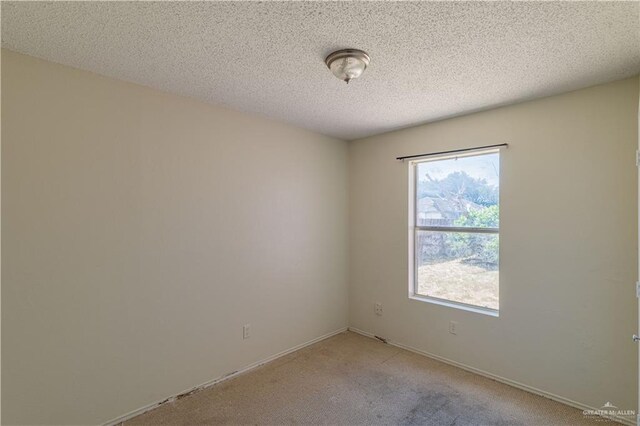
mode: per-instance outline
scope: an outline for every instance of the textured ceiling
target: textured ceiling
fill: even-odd
[[[19,52],[244,111],[257,113],[339,138],[352,139],[503,104],[530,99],[640,74],[640,2],[323,2],[2,2],[2,46]],[[363,49],[371,55],[371,64],[362,77],[347,86],[332,75],[322,61],[332,50],[349,47]]]

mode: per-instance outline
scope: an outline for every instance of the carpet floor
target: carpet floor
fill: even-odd
[[[579,410],[399,348],[350,332],[345,332],[285,356],[242,375],[164,405],[127,421],[125,425],[169,425],[239,424],[264,425],[303,424],[358,425],[550,425],[603,424],[603,420],[587,419]]]

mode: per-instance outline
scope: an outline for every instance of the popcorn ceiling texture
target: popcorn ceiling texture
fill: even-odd
[[[490,107],[530,99],[633,76],[640,73],[640,2],[446,2],[39,2],[2,2],[2,46],[11,50],[247,112],[257,113],[341,139],[354,139]],[[332,50],[349,47],[368,51],[372,61],[364,75],[347,86],[332,75],[322,61]]]

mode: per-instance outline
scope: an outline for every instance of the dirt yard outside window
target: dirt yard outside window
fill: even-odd
[[[439,298],[497,310],[499,305],[499,272],[463,262],[459,259],[449,261],[420,266],[418,270],[418,286],[417,293],[421,295]]]

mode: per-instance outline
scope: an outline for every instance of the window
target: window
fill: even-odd
[[[469,154],[410,161],[410,225],[410,297],[455,307],[497,315],[499,307],[499,192],[500,154],[496,149]]]

